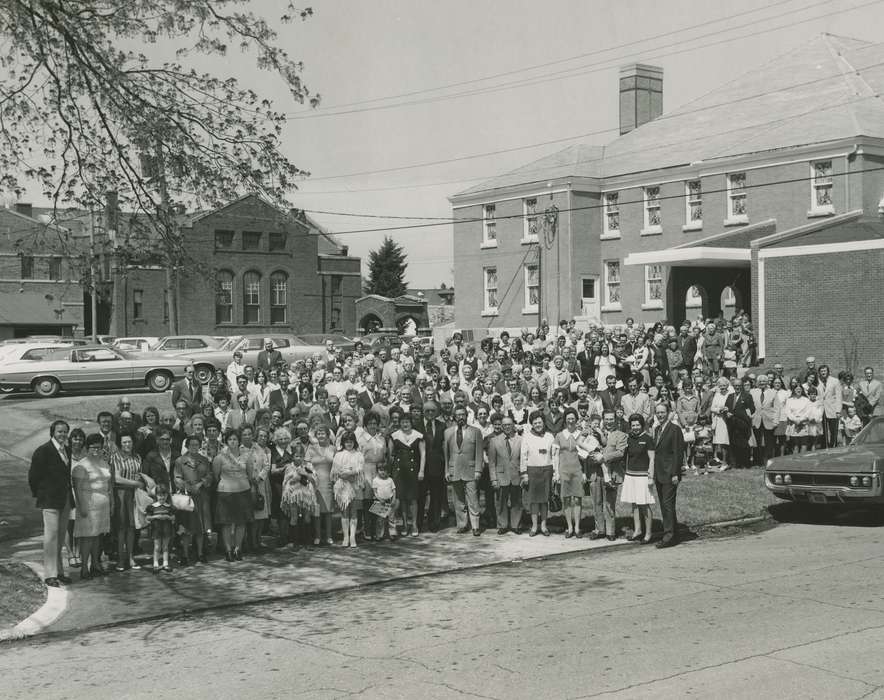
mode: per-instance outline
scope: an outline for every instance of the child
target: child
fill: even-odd
[[[847,405],[847,416],[841,418],[841,428],[842,438],[845,445],[849,445],[858,432],[862,429],[862,420],[857,413],[856,407],[852,405]]]
[[[819,448],[819,443],[822,439],[823,433],[822,425],[824,418],[822,402],[818,401],[818,392],[815,386],[810,386],[807,392],[807,396],[810,402],[806,410],[806,414],[808,419],[807,431],[809,450],[814,450]]]
[[[690,465],[692,470],[701,473],[707,473],[710,469],[710,463],[713,453],[712,434],[709,417],[705,415],[699,415],[694,431],[695,439],[693,446]]]
[[[380,541],[384,536],[385,525],[387,526],[390,540],[395,541],[397,537],[396,524],[396,488],[394,480],[389,477],[387,466],[382,463],[377,466],[377,474],[372,481],[372,488],[374,500],[370,510],[377,518],[376,540]]]
[[[723,364],[724,370],[723,375],[727,377],[732,377],[736,376],[738,354],[736,342],[731,341],[723,351]]]
[[[170,544],[173,534],[174,513],[168,485],[160,481],[156,486],[155,493],[156,501],[146,508],[146,515],[151,527],[151,536],[154,542],[153,551],[153,574],[160,572],[159,561],[159,556],[162,555],[163,562],[162,571],[172,572],[169,561],[170,551]]]
[[[317,507],[317,502],[315,490],[316,480],[315,474],[310,463],[304,461],[304,448],[302,444],[293,441],[292,446],[293,462],[286,467],[283,477],[281,500],[281,509],[290,516],[290,524],[295,527],[295,537],[298,545],[288,542],[289,548],[299,548],[302,542],[308,546],[312,545],[313,540],[310,534],[310,528],[312,516]]]

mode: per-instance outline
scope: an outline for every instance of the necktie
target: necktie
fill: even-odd
[[[58,453],[65,465],[69,464],[68,458],[63,448],[57,448]]]
[[[506,437],[505,440],[508,458],[511,460],[512,458],[512,449],[509,437]]]
[[[459,449],[462,447],[463,441],[463,434],[462,427],[458,426],[457,430],[456,439],[457,446]]]
[[[427,432],[429,441],[432,442],[433,436],[433,421],[429,421],[427,424]]]
[[[655,431],[655,442],[659,442],[660,436],[662,430],[662,426],[658,425]]]

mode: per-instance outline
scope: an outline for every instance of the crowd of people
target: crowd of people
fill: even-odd
[[[325,352],[287,366],[269,339],[252,367],[239,352],[205,385],[196,380],[193,367],[172,387],[170,408],[149,406],[137,413],[123,396],[114,412],[100,411],[91,435],[59,419],[51,424],[49,441],[34,451],[29,476],[31,490],[44,514],[44,580],[52,587],[68,583],[61,551],[68,541],[68,566],[79,566],[82,580],[107,574],[106,561],[117,570],[137,569],[141,535],[150,534],[153,572],[171,571],[174,553],[179,567],[204,563],[218,551],[228,562],[261,552],[268,542],[288,549],[339,544],[352,549],[361,542],[436,533],[453,514],[458,533],[480,536],[484,531],[549,536],[549,511],[564,513],[564,536],[651,541],[651,505],[659,504],[664,529],[658,548],[677,543],[676,493],[683,476],[761,465],[773,456],[834,446],[849,441],[872,416],[884,414],[881,384],[868,366],[860,380],[808,356],[805,368],[788,377],[779,363],[760,371],[749,315],[739,311],[733,318],[646,328],[629,320],[621,328],[593,327],[580,332],[571,321],[467,343],[458,332],[437,352],[419,340],[371,350],[359,343],[347,354],[329,342]],[[614,516],[618,500],[633,507],[633,530],[618,533]],[[583,504],[592,512],[593,529],[584,533]]]

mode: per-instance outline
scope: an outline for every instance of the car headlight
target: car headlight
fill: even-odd
[[[774,483],[777,484],[781,484],[783,483],[783,479],[782,475],[778,474],[776,474],[773,478]]]
[[[855,487],[860,485],[860,480],[858,476],[851,476],[849,480],[850,486],[851,486]]]
[[[785,484],[790,484],[792,483],[792,479],[791,475],[787,474],[783,476],[783,480]]]
[[[864,476],[862,479],[862,485],[865,487],[870,487],[871,485],[871,477],[869,476]]]

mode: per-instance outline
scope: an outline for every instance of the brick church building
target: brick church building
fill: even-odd
[[[620,70],[621,136],[605,146],[574,145],[451,197],[455,216],[476,221],[454,227],[456,325],[463,328],[536,326],[540,319],[582,317],[615,326],[630,317],[642,322],[716,316],[740,308],[751,310],[762,358],[794,366],[810,351],[835,366],[884,363],[884,324],[869,319],[884,282],[884,100],[884,45],[825,34],[671,112],[662,111],[663,71],[654,66],[634,65]]]

